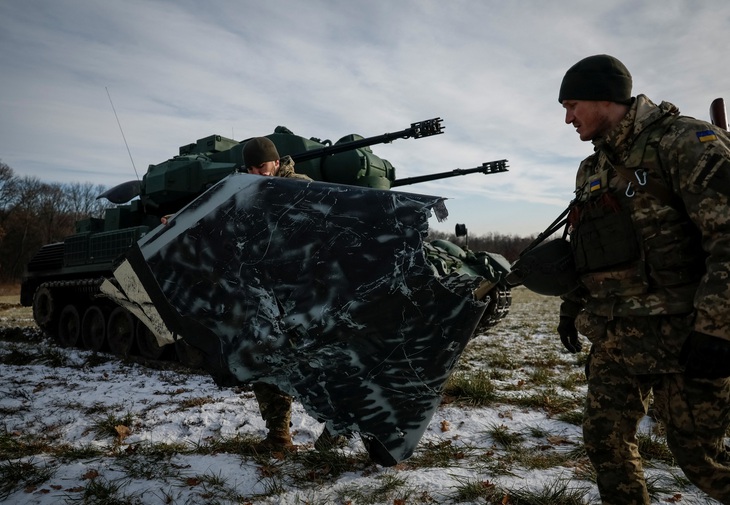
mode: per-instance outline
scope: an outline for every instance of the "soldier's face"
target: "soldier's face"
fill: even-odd
[[[279,160],[265,162],[257,166],[248,166],[248,172],[252,174],[268,176],[274,176],[278,173],[279,165]]]
[[[573,124],[582,141],[589,141],[604,136],[613,126],[612,116],[610,113],[611,102],[601,101],[577,100],[564,100],[562,103],[565,110],[565,124]]]

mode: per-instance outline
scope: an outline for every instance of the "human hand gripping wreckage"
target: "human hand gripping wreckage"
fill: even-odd
[[[236,173],[224,179],[163,224],[142,238],[102,286],[102,292],[138,316],[155,335],[160,346],[182,339],[205,355],[205,368],[221,387],[261,381],[271,383],[298,399],[307,411],[334,433],[359,433],[373,462],[389,467],[411,456],[440,402],[441,392],[487,306],[473,295],[480,278],[454,274],[439,277],[426,261],[423,245],[431,212],[445,218],[446,210],[441,197]]]

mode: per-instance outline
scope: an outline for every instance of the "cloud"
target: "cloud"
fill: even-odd
[[[510,173],[486,176],[472,175],[408,189],[446,195],[463,215],[452,218],[470,223],[474,232],[540,232],[546,208],[558,214],[572,195],[572,181],[579,161],[593,150],[563,124],[563,113],[556,96],[563,73],[575,61],[590,54],[607,53],[620,57],[634,74],[635,91],[677,104],[684,113],[706,119],[710,100],[730,91],[730,77],[724,65],[726,27],[730,25],[730,5],[723,1],[694,2],[670,0],[654,5],[623,0],[602,5],[571,0],[556,4],[537,1],[516,2],[381,0],[358,3],[218,0],[204,5],[189,1],[140,1],[101,3],[89,0],[0,2],[0,158],[20,174],[36,176],[46,181],[103,183],[110,186],[135,177],[109,100],[111,96],[138,171],[176,155],[180,146],[214,133],[239,139],[269,133],[282,124],[301,136],[336,139],[353,132],[366,136],[404,129],[412,122],[442,116],[446,130],[441,136],[372,147],[375,153],[393,163],[402,177],[476,166],[495,159],[509,159]],[[504,220],[480,218],[498,202]],[[543,215],[522,216],[538,206]],[[473,206],[470,213],[457,199]]]

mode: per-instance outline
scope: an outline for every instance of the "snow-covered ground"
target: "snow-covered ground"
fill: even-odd
[[[296,454],[264,456],[254,454],[246,443],[266,435],[253,394],[246,388],[219,389],[209,377],[173,366],[149,367],[86,351],[60,348],[33,332],[31,315],[7,317],[8,304],[0,306],[0,326],[28,326],[24,331],[5,332],[0,347],[0,502],[47,505],[61,503],[165,503],[344,504],[490,503],[478,489],[498,488],[511,497],[495,503],[540,503],[540,492],[562,488],[572,497],[547,503],[600,503],[589,465],[581,452],[581,428],[568,417],[556,415],[548,400],[535,406],[523,399],[541,395],[579,406],[585,390],[579,357],[563,352],[553,329],[557,322],[557,301],[516,289],[511,314],[487,334],[476,336],[463,356],[457,374],[488,374],[497,399],[486,406],[468,406],[462,401],[443,402],[412,458],[388,469],[369,463],[359,437],[352,437],[334,461],[352,468],[327,468],[327,460],[318,460],[312,444],[323,428],[296,403],[292,415],[294,442],[301,447]],[[645,465],[655,503],[717,504],[685,481],[680,470],[668,463],[652,460]],[[15,447],[39,446],[14,458]],[[648,417],[641,426],[647,434],[656,428]],[[544,453],[546,464],[535,464],[534,455]],[[531,493],[532,501],[518,501],[519,493]],[[531,464],[519,458],[532,453]]]

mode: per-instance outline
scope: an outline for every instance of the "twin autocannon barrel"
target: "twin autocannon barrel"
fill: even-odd
[[[341,143],[292,155],[292,159],[296,162],[302,162],[378,144],[389,143],[394,140],[412,138],[416,139],[441,134],[444,129],[442,118],[434,118],[428,120],[412,123],[409,128],[396,132],[387,133],[380,135]],[[403,186],[475,173],[491,174],[504,172],[508,171],[507,159],[487,162],[478,167],[466,169],[459,168],[449,171],[426,175],[406,178],[393,181],[391,187]]]

